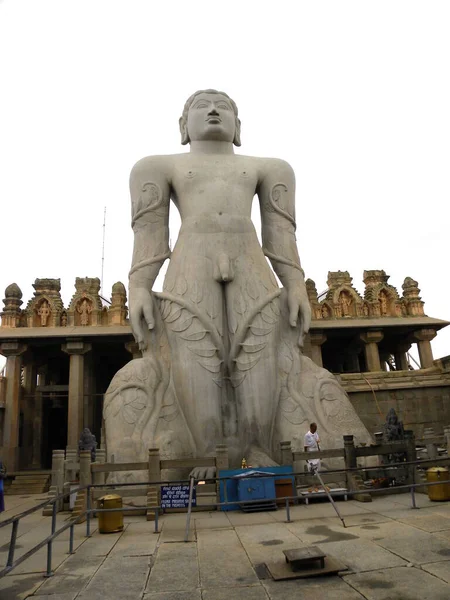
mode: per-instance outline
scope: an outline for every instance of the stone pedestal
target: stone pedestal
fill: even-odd
[[[16,341],[1,343],[0,350],[1,354],[7,357],[6,368],[6,393],[5,408],[3,440],[4,452],[4,461],[9,472],[15,472],[19,467],[19,450],[18,446],[20,406],[21,384],[22,354],[26,351],[27,346]]]
[[[70,448],[77,448],[79,438],[83,429],[84,395],[84,354],[91,350],[91,345],[78,340],[69,340],[62,347],[63,351],[70,355],[69,387],[68,402],[68,423],[67,446]]]
[[[436,331],[431,329],[423,329],[414,333],[414,337],[417,342],[420,360],[421,368],[425,369],[433,366],[433,355],[430,341],[436,336]]]
[[[322,352],[321,346],[327,339],[327,337],[322,331],[318,330],[319,331],[310,332],[311,350],[311,358],[314,363],[320,367],[323,367]]]
[[[381,342],[384,336],[383,332],[374,330],[376,331],[368,331],[360,335],[361,340],[364,342],[364,347],[366,362],[367,370],[372,372],[375,371],[381,371],[381,366],[378,348],[378,343]]]

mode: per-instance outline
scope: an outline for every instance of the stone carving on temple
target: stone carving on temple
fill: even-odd
[[[5,297],[3,301],[4,306],[3,310],[0,314],[1,318],[1,326],[7,328],[11,327],[12,328],[19,327],[20,325],[21,316],[22,312],[20,308],[23,303],[22,298],[22,292],[16,283],[11,283],[5,290]]]
[[[64,307],[62,301],[60,293],[61,288],[60,279],[53,279],[45,278],[35,280],[33,287],[35,289],[34,296],[28,303],[26,308],[27,322],[27,327],[56,327],[60,325],[61,315]]]
[[[46,299],[43,299],[39,304],[36,311],[40,319],[40,323],[42,327],[46,327],[51,313],[51,311],[49,303]]]
[[[60,322],[62,327],[66,327],[67,325],[67,320],[68,322],[67,316],[67,312],[64,310],[61,315],[61,320]]]
[[[397,290],[393,286],[388,283],[389,277],[384,270],[365,270],[363,277],[365,288],[364,297],[369,307],[370,316],[379,317],[398,316],[399,309],[397,307],[401,309],[402,301],[399,297]]]
[[[403,302],[405,309],[406,313],[411,316],[424,316],[424,303],[419,295],[420,294],[420,290],[418,286],[418,282],[410,277],[406,277],[402,286],[403,292]]]
[[[125,325],[128,311],[126,304],[127,300],[126,288],[122,282],[117,282],[113,285],[112,290],[111,303],[108,309],[108,324],[113,325]]]
[[[90,316],[92,312],[92,302],[88,298],[84,297],[76,304],[76,310],[80,317],[80,322],[79,324],[83,326],[87,326],[91,324],[90,321]]]
[[[67,310],[68,326],[97,326],[101,325],[102,313],[102,303],[99,295],[100,287],[100,282],[99,278],[93,278],[85,277],[83,278],[76,278],[75,285],[76,291],[72,298],[68,309]]]
[[[336,272],[329,272],[327,281],[328,287],[324,297],[321,302],[323,318],[347,318],[361,316],[363,301],[357,290],[352,285],[352,279],[347,271],[338,271]]]

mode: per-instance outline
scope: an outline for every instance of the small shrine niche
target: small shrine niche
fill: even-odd
[[[52,279],[46,278],[44,279],[36,279],[33,285],[35,290],[33,298],[28,302],[26,310],[27,320],[26,326],[30,327],[60,327],[61,315],[63,311],[63,305],[60,293],[61,288],[60,279]]]
[[[100,287],[100,282],[99,278],[93,278],[85,277],[83,278],[76,278],[75,285],[76,291],[71,300],[67,313],[67,326],[98,326],[102,324],[102,303],[99,295]]]
[[[363,300],[357,291],[352,285],[352,278],[348,271],[339,271],[335,272],[329,272],[327,282],[328,288],[321,303],[322,318],[348,318],[360,316]]]
[[[75,325],[82,326],[88,326],[92,324],[92,317],[91,317],[93,309],[92,305],[92,301],[86,297],[84,297],[78,301],[76,305],[75,316]]]
[[[340,312],[342,317],[348,317],[352,316],[353,310],[353,303],[351,295],[346,291],[342,291],[339,295],[339,299],[338,303]]]
[[[389,277],[384,270],[368,270],[364,272],[364,278],[365,288],[364,299],[369,308],[369,315],[375,317],[397,317],[402,315],[402,302],[399,297],[397,290],[393,286],[388,283]]]
[[[49,320],[51,313],[51,308],[49,303],[47,299],[43,298],[36,306],[35,310],[37,318],[35,320],[34,326],[47,327],[49,322]]]

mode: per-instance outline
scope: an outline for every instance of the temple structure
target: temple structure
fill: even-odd
[[[6,367],[0,380],[0,454],[10,472],[30,468],[50,468],[52,449],[76,448],[82,430],[87,426],[101,442],[103,397],[114,374],[130,360],[141,355],[134,341],[127,318],[127,296],[123,283],[114,284],[110,300],[101,299],[99,278],[76,278],[75,291],[68,306],[64,307],[59,279],[35,279],[33,296],[24,307],[20,288],[14,283],[6,288],[0,328],[0,353],[6,357]],[[311,329],[305,343],[304,353],[317,363],[335,374],[370,433],[380,430],[389,409],[394,408],[405,427],[414,429],[417,437],[422,435],[423,428],[433,426],[438,432],[450,419],[450,357],[434,361],[430,342],[448,322],[426,316],[417,282],[408,276],[404,281],[401,295],[389,282],[389,278],[383,270],[370,270],[363,273],[364,291],[361,295],[354,286],[348,271],[329,272],[326,291],[318,295],[314,281],[306,281],[313,317]],[[408,353],[414,344],[418,347],[419,364],[415,363]]]

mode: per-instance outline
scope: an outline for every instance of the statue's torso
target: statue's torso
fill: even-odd
[[[234,217],[233,223],[237,223],[237,217],[250,218],[252,202],[261,176],[262,160],[257,158],[233,155],[198,155],[189,153],[170,157],[169,162],[172,198],[179,210],[182,219],[207,215],[217,218],[218,222],[224,221],[228,232],[231,225],[219,217],[230,215]]]

